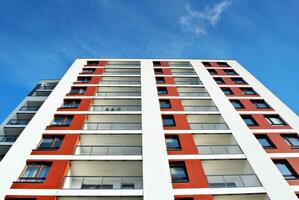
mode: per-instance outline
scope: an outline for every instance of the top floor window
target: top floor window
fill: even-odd
[[[218,66],[223,67],[230,67],[227,62],[217,62]]]
[[[241,78],[231,78],[232,81],[236,84],[248,84]]]
[[[223,70],[225,74],[230,75],[235,75],[239,74],[237,73],[232,69],[225,69]]]
[[[161,62],[159,61],[153,61],[153,66],[161,66]]]
[[[95,66],[99,65],[99,62],[101,61],[87,61],[87,65],[90,66]]]
[[[213,66],[209,63],[211,62],[202,62],[202,64],[206,67],[211,67]]]

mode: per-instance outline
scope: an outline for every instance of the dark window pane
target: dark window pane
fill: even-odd
[[[295,179],[297,178],[297,174],[295,172],[287,162],[287,161],[282,160],[280,161],[274,161],[274,162],[276,166],[284,177],[286,178],[284,179]]]
[[[205,67],[212,67],[212,65],[208,62],[202,62]]]
[[[165,83],[165,78],[163,77],[156,77],[156,83],[158,84]]]
[[[275,115],[266,115],[265,117],[270,124],[273,125],[286,125],[286,124],[279,116]]]
[[[217,62],[218,66],[223,67],[231,67],[225,62]]]
[[[184,163],[174,163],[170,164],[170,169],[172,180],[172,182],[176,183],[183,182],[187,182],[189,181],[188,178],[185,165]]]
[[[256,107],[257,108],[262,109],[266,108],[270,108],[270,106],[263,100],[251,100],[251,101]]]
[[[243,115],[242,117],[245,123],[249,126],[254,126],[258,125],[257,122],[253,119],[254,118],[248,115]]]
[[[231,78],[232,81],[237,84],[246,84],[246,82],[241,78]]]
[[[159,100],[160,106],[160,108],[171,108],[170,100]]]
[[[257,139],[264,149],[265,148],[275,148],[274,144],[273,144],[269,138],[265,135],[259,135],[258,134]]]
[[[299,139],[298,135],[294,135],[296,134],[292,135],[284,135],[283,137],[286,142],[292,147],[295,148],[299,148]]]
[[[167,116],[162,116],[163,122],[163,126],[175,126],[175,121],[173,116],[171,115],[165,115]]]
[[[154,69],[155,74],[163,74],[163,70],[161,69]]]
[[[153,61],[153,66],[161,66],[161,62],[159,61]]]
[[[224,84],[225,83],[223,79],[221,78],[214,78],[215,82],[218,84]]]
[[[243,92],[244,94],[249,95],[256,95],[257,93],[251,88],[240,88]]]
[[[65,100],[63,106],[65,108],[78,108],[80,103],[80,100]]]
[[[167,151],[168,150],[177,150],[181,149],[180,143],[179,141],[179,137],[177,136],[165,136],[166,140]]]
[[[216,70],[212,69],[208,69],[208,72],[212,75],[213,75],[217,74]]]
[[[224,69],[223,72],[224,70],[225,74],[232,75],[237,75],[237,73],[232,69]]]
[[[165,94],[168,94],[167,89],[166,87],[159,87],[157,88],[158,92],[159,95]]]
[[[233,93],[230,88],[221,88],[221,89],[225,95],[232,95]]]
[[[239,109],[244,108],[244,107],[240,101],[238,100],[231,100],[231,102],[235,109]]]

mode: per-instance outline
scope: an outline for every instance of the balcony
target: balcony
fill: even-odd
[[[100,84],[117,85],[137,85],[141,84],[140,77],[114,77],[110,76],[112,77],[106,77],[106,76],[101,78]]]
[[[106,64],[105,69],[114,68],[140,68],[140,62],[138,61],[109,61],[107,65]]]
[[[117,69],[105,69],[104,73],[102,74],[107,75],[140,75],[140,69],[119,69],[115,68]]]
[[[182,100],[182,104],[184,108],[185,111],[208,111],[206,112],[213,111],[218,111],[217,107],[215,105],[212,100]]]
[[[141,148],[142,143],[141,140],[142,140],[140,135],[82,135],[80,138],[80,142],[76,149],[75,154],[76,155],[142,155],[142,146]]]
[[[68,175],[64,177],[64,182],[63,189],[73,189],[106,190],[129,190],[142,189],[142,162],[138,161],[71,161],[71,168]]]
[[[199,154],[204,155],[211,155],[232,154],[243,154],[242,150],[241,149],[235,140],[232,134],[220,134],[222,135],[216,134],[195,134],[193,137],[198,150]]]
[[[88,115],[87,121],[86,122],[83,128],[85,130],[140,130],[142,129],[141,122],[141,115]]]
[[[270,198],[265,194],[241,194],[239,195],[217,195],[213,196],[213,200],[270,200]]]
[[[90,108],[90,111],[103,111],[107,112],[120,111],[141,111],[141,100],[136,99],[120,99],[122,100],[114,99],[103,99],[105,100],[99,99],[97,99],[93,101],[93,103]]]
[[[99,87],[97,92],[96,95],[97,96],[107,96],[111,97],[116,96],[122,96],[126,97],[128,96],[132,97],[133,96],[140,97],[141,95],[141,88],[139,87],[116,87],[110,86],[112,87]]]
[[[226,188],[247,187],[262,187],[261,183],[255,174],[249,163],[245,160],[206,160],[202,161],[203,167],[208,180],[209,186],[211,188]]]
[[[172,76],[173,75],[197,75],[195,71],[192,69],[171,69]]]
[[[18,137],[18,135],[0,135],[0,145],[9,144],[11,144],[15,142]]]
[[[22,112],[26,111],[24,112],[30,111],[28,112],[33,111],[34,111],[34,112],[38,110],[40,107],[41,106],[22,106],[19,111],[24,111]]]
[[[11,119],[7,124],[7,125],[12,126],[26,126],[30,121],[30,119]]]
[[[202,85],[202,83],[199,78],[179,78],[175,77],[174,80],[175,84],[178,85]]]
[[[189,62],[185,61],[170,61],[169,63],[169,67],[173,67],[188,68],[192,68],[192,66]]]
[[[203,115],[187,115],[187,120],[191,129],[194,130],[227,130],[229,129],[227,125],[224,121],[224,119],[220,116],[222,115],[205,115],[201,114]]]
[[[209,95],[205,88],[203,87],[197,87],[193,88],[189,87],[178,87],[177,90],[179,94],[179,96],[186,97],[209,97]]]

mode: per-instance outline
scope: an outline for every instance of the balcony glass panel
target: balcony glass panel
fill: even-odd
[[[204,155],[219,154],[241,154],[243,153],[239,146],[237,145],[197,145],[197,148],[200,154]]]
[[[140,130],[141,128],[141,123],[127,122],[126,123],[122,122],[86,122],[84,128],[84,130]]]
[[[66,176],[64,180],[65,184],[64,188],[62,189],[116,189],[120,190],[127,189],[141,189],[143,188],[142,183],[142,177],[138,176],[120,176],[122,177],[112,176]]]
[[[255,174],[243,174],[241,175],[208,175],[207,177],[210,189],[211,188],[225,188],[244,187],[260,187],[262,186],[260,182]]]
[[[36,111],[41,107],[39,106],[22,106],[20,109],[20,111]]]
[[[98,146],[84,145],[86,146],[79,145],[81,146],[77,146],[76,153],[76,155],[141,155],[142,147],[140,146],[111,146],[113,145],[107,146]]]
[[[1,135],[0,138],[0,142],[6,143],[10,143],[15,142],[18,137],[18,135]]]
[[[92,105],[90,110],[93,111],[139,111],[141,110],[141,106],[139,105]]]
[[[30,120],[28,119],[12,119],[6,124],[9,125],[27,125],[28,124]]]

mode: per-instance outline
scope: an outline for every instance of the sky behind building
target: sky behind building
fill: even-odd
[[[0,82],[2,94],[0,100],[0,120],[2,121],[12,110],[30,91],[40,79],[53,79],[60,78],[76,58],[106,57],[111,58],[149,58],[158,57],[163,58],[236,59],[283,101],[296,112],[299,113],[299,86],[298,82],[299,34],[299,1],[295,0],[276,1],[266,0],[206,0],[184,1],[180,0],[146,1],[131,0],[127,1],[93,0],[62,0],[58,1],[32,0],[21,1],[17,0],[2,0],[0,7],[0,64],[2,75]]]

